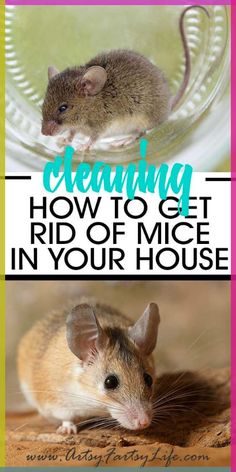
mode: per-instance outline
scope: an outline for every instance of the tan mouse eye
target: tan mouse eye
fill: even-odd
[[[66,104],[64,104],[62,105],[58,108],[58,110],[61,114],[62,113],[67,110],[68,106]]]
[[[104,385],[106,389],[110,389],[112,390],[116,389],[119,385],[119,380],[117,376],[115,375],[108,375],[106,379],[105,380]]]
[[[153,379],[152,378],[148,373],[144,373],[143,377],[144,379],[145,384],[149,387],[151,387],[153,383]]]

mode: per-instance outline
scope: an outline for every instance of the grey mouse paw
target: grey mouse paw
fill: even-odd
[[[70,145],[71,145],[72,142],[76,134],[76,130],[72,129],[68,132],[67,136],[59,136],[57,139],[57,145],[60,147],[64,147]]]
[[[140,134],[134,134],[136,135],[126,137],[122,139],[116,141],[111,144],[111,145],[113,148],[117,148],[131,145],[132,144],[140,137]]]
[[[72,141],[71,140],[70,138],[61,136],[59,138],[58,136],[56,143],[58,147],[64,147],[70,145]]]
[[[90,150],[93,143],[93,142],[90,138],[87,142],[78,144],[76,147],[76,151],[79,152],[83,152],[88,151]]]
[[[56,432],[59,434],[77,434],[77,427],[73,422],[67,421],[63,421],[61,426],[58,427]]]

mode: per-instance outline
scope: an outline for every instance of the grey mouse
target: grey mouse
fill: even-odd
[[[147,131],[156,127],[165,122],[184,94],[189,81],[191,65],[189,49],[184,29],[184,19],[187,12],[193,8],[200,8],[209,16],[208,11],[202,6],[191,6],[184,9],[180,17],[179,25],[185,58],[185,70],[182,83],[176,96],[172,97],[168,83],[162,71],[141,54],[128,50],[117,50],[101,53],[84,65],[77,67],[68,68],[61,72],[51,65],[48,69],[48,84],[42,110],[42,134],[52,136],[68,131],[68,136],[60,140],[61,145],[71,144],[75,135],[79,132],[90,139],[77,150],[89,150],[99,138],[125,134],[130,136],[118,141],[118,145],[128,145]]]

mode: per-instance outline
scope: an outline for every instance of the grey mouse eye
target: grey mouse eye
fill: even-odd
[[[104,385],[106,389],[110,389],[112,390],[116,389],[119,385],[119,380],[116,375],[108,375],[106,379],[105,380]]]
[[[145,384],[149,387],[151,387],[153,383],[153,379],[152,378],[148,373],[144,373],[143,377],[144,379]]]
[[[66,104],[64,104],[62,105],[58,108],[58,110],[61,114],[62,113],[67,110],[68,106]]]

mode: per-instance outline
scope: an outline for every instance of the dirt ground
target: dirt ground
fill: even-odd
[[[163,374],[157,382],[155,396],[159,399],[163,397],[169,398],[167,413],[155,424],[143,432],[130,432],[120,428],[114,429],[102,428],[95,424],[79,429],[78,434],[64,436],[56,433],[56,426],[50,424],[36,413],[12,413],[7,416],[7,466],[93,466],[97,465],[106,466],[181,466],[228,466],[230,461],[230,413],[229,409],[230,394],[229,369],[220,369],[202,374],[191,372],[181,372],[170,374]],[[174,390],[176,395],[171,395]]]

